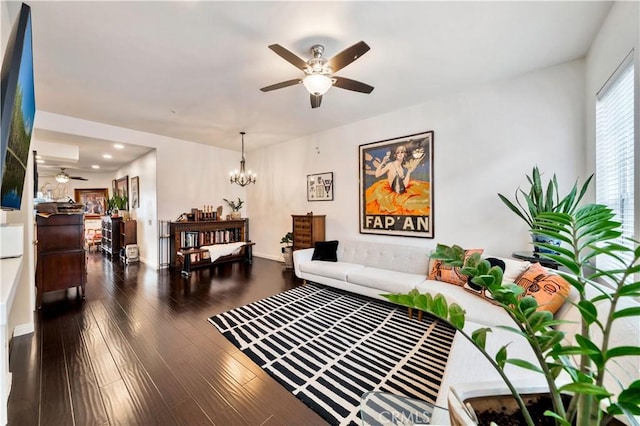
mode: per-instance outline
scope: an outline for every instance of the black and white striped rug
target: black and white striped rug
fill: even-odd
[[[334,289],[308,284],[209,318],[223,335],[298,398],[332,424],[359,424],[361,396],[367,392],[378,391],[391,393],[435,403],[455,331],[446,324],[425,315],[422,322],[408,318],[406,308]]]

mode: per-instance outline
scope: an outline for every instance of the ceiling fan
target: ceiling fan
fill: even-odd
[[[268,47],[281,57],[305,73],[303,78],[293,79],[261,88],[261,91],[266,92],[302,83],[310,93],[311,107],[316,108],[320,106],[324,94],[333,86],[344,89],[368,94],[373,91],[374,87],[355,80],[337,76],[333,74],[351,63],[371,49],[364,41],[360,41],[329,59],[323,57],[324,49],[323,45],[315,45],[311,47],[312,58],[306,61],[278,44],[273,44]]]
[[[71,176],[67,173],[65,172],[65,168],[61,168],[61,171],[56,175],[55,176],[56,181],[60,183],[65,183],[69,181],[70,180],[76,180],[87,181],[88,179],[83,177],[77,176]]]

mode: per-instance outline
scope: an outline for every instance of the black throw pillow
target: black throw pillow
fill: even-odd
[[[494,258],[491,257],[486,259],[490,264],[491,267],[497,266],[501,268],[503,272],[505,271],[506,265],[504,261],[500,259]],[[471,282],[471,277],[469,277],[467,281],[467,285],[471,288],[476,291],[480,291],[482,288],[482,286],[475,284]]]
[[[333,240],[331,241],[319,241],[315,243],[314,250],[312,257],[312,260],[317,260],[326,261],[337,262],[337,254],[338,240]]]

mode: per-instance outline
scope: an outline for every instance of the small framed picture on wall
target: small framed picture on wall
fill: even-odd
[[[334,185],[333,172],[325,172],[327,173],[312,174],[307,176],[307,201],[332,201],[333,199]]]

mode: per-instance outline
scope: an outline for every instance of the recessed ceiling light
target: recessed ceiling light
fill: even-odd
[[[91,165],[92,169],[100,169],[100,166],[98,165],[92,165],[92,167]]]
[[[111,159],[112,157],[112,155],[110,154],[103,154],[103,158],[107,159]]]
[[[38,160],[37,158],[36,163],[45,163],[45,160],[39,159]]]
[[[113,147],[117,149],[124,149],[124,145],[117,143],[118,144],[114,144]]]

